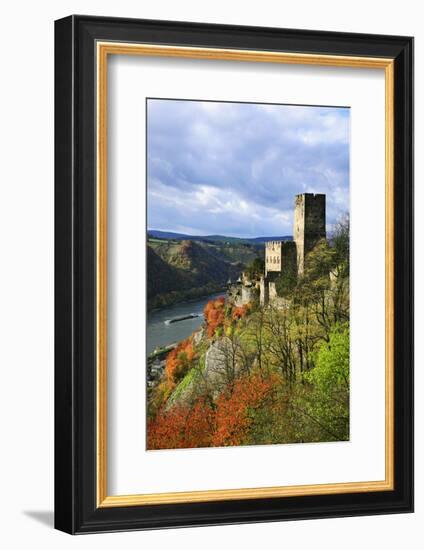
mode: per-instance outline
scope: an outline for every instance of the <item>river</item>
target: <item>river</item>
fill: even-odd
[[[225,292],[222,292],[203,297],[195,301],[179,303],[156,311],[149,312],[147,318],[147,353],[150,354],[156,347],[163,347],[175,342],[178,342],[186,338],[203,323],[203,309],[208,301],[217,297],[225,295]],[[200,314],[202,316],[169,324],[165,324],[166,320],[185,315],[192,313]]]

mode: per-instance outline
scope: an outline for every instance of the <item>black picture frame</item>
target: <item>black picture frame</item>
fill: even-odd
[[[409,512],[413,511],[413,38],[407,37],[172,22],[72,15],[55,22],[55,528],[72,534],[177,527]],[[96,502],[96,170],[95,45],[98,40],[307,53],[341,56],[386,57],[394,60],[394,202],[395,206],[394,227],[395,328],[394,349],[394,491],[386,491],[206,502],[98,508]]]

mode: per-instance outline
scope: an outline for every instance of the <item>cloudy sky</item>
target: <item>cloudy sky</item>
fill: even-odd
[[[148,100],[147,132],[148,216],[148,228],[197,235],[220,234],[231,236],[246,237],[292,235],[294,195],[305,192],[325,193],[327,197],[327,223],[328,229],[343,214],[348,211],[349,199],[349,109],[278,105],[168,100]]]

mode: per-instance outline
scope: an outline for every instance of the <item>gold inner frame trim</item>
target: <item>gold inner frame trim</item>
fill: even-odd
[[[211,48],[187,47],[99,41],[96,45],[97,63],[97,227],[97,334],[96,349],[97,371],[97,507],[112,507],[263,498],[386,491],[394,489],[394,59],[293,53]],[[107,63],[109,55],[129,55],[202,59],[341,67],[381,69],[385,70],[385,219],[385,309],[385,480],[373,481],[233,489],[109,496],[107,492]]]

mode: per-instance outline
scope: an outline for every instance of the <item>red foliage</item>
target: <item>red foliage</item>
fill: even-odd
[[[250,308],[248,304],[244,305],[235,307],[232,312],[232,319],[235,321],[245,317],[248,312]]]
[[[214,300],[210,300],[204,308],[204,315],[207,327],[207,333],[209,337],[213,337],[217,328],[223,326],[225,319],[225,297],[221,296]]]
[[[245,440],[249,430],[252,420],[250,413],[252,409],[258,408],[268,396],[279,378],[275,375],[270,375],[264,378],[258,372],[257,374],[245,375],[237,379],[231,393],[224,393],[219,396],[217,403],[217,408],[215,420],[216,426],[212,441],[213,446],[230,446],[241,445]]]
[[[148,425],[147,431],[148,437],[148,449],[190,448],[216,446],[234,446],[243,444],[246,440],[253,421],[251,411],[263,405],[264,401],[270,396],[273,388],[278,381],[278,376],[274,374],[264,378],[260,373],[241,376],[236,381],[232,393],[224,393],[219,396],[214,406],[201,397],[191,406],[182,406],[173,408],[166,412],[163,408]]]
[[[211,446],[212,437],[214,429],[214,410],[202,399],[198,399],[193,406],[176,407],[167,412],[162,411],[157,415],[155,419],[148,424],[147,433],[147,449],[165,449],[207,447]]]
[[[180,379],[181,379],[188,370],[195,355],[191,338],[189,338],[177,344],[179,345],[168,354],[166,361],[165,371],[168,382],[175,382]]]

